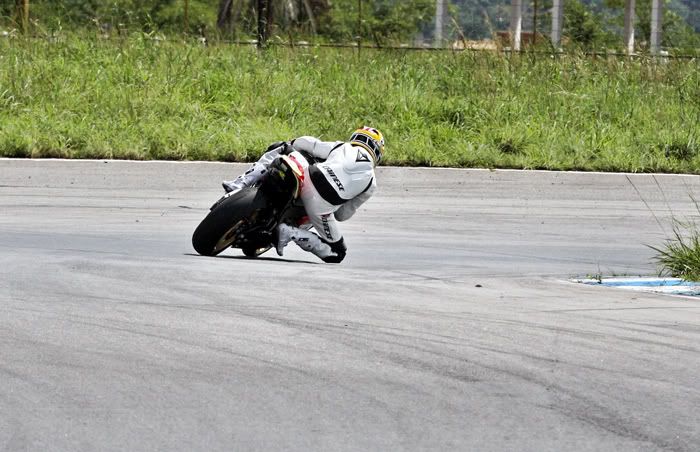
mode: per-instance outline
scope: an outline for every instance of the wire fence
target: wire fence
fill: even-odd
[[[650,52],[649,42],[651,33],[645,11],[640,11],[636,26],[637,40],[632,47],[626,49],[623,41],[624,9],[609,8],[585,9],[579,1],[570,0],[507,0],[478,3],[474,0],[382,0],[336,0],[332,4],[326,0],[210,0],[90,1],[14,0],[15,4],[0,10],[6,30],[0,29],[0,36],[11,37],[20,34],[48,34],[58,29],[93,28],[106,37],[137,31],[172,33],[194,36],[204,43],[221,43],[242,45],[303,47],[307,46],[367,49],[382,49],[444,51],[491,51],[509,54],[519,52],[554,55],[572,52],[581,53],[595,57],[642,56],[653,53],[665,58],[698,58],[700,52],[700,24],[689,24],[683,11],[666,10],[672,20],[664,22],[664,34],[660,51]],[[553,39],[555,27],[560,22],[564,23],[561,38]],[[558,21],[554,5],[561,4],[563,17]],[[513,26],[517,3],[518,29]]]

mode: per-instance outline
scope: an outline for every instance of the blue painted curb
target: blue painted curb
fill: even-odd
[[[624,289],[642,291],[662,293],[677,295],[683,295],[696,296],[700,295],[700,282],[692,281],[688,281],[678,278],[640,277],[633,277],[629,278],[611,278],[589,279],[580,279],[575,281],[583,284],[610,287],[616,287]]]
[[[634,279],[622,281],[615,281],[603,280],[599,283],[604,286],[617,287],[633,286],[642,287],[657,287],[680,286],[700,286],[700,283],[696,282],[691,282],[676,278],[670,279]]]

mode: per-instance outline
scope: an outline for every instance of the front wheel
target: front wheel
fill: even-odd
[[[264,196],[255,188],[248,188],[225,198],[216,204],[195,230],[192,237],[192,243],[194,248],[199,254],[207,256],[214,256],[220,253],[230,246],[247,226],[249,218],[254,211],[265,206]]]

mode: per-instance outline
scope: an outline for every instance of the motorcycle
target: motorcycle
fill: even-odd
[[[266,252],[276,244],[275,231],[280,222],[296,226],[302,223],[306,213],[300,198],[301,190],[304,179],[304,169],[314,160],[309,156],[295,150],[287,155],[281,155],[271,163],[265,177],[256,185],[227,193],[211,206],[210,211],[194,231],[192,238],[193,247],[199,254],[207,256],[216,256],[228,248],[240,248],[245,256],[255,258]]]

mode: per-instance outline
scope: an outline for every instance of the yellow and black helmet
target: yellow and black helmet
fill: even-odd
[[[350,142],[351,144],[360,146],[368,150],[373,157],[375,166],[381,161],[384,151],[385,142],[383,134],[378,130],[374,128],[365,126],[354,131],[350,138]]]

